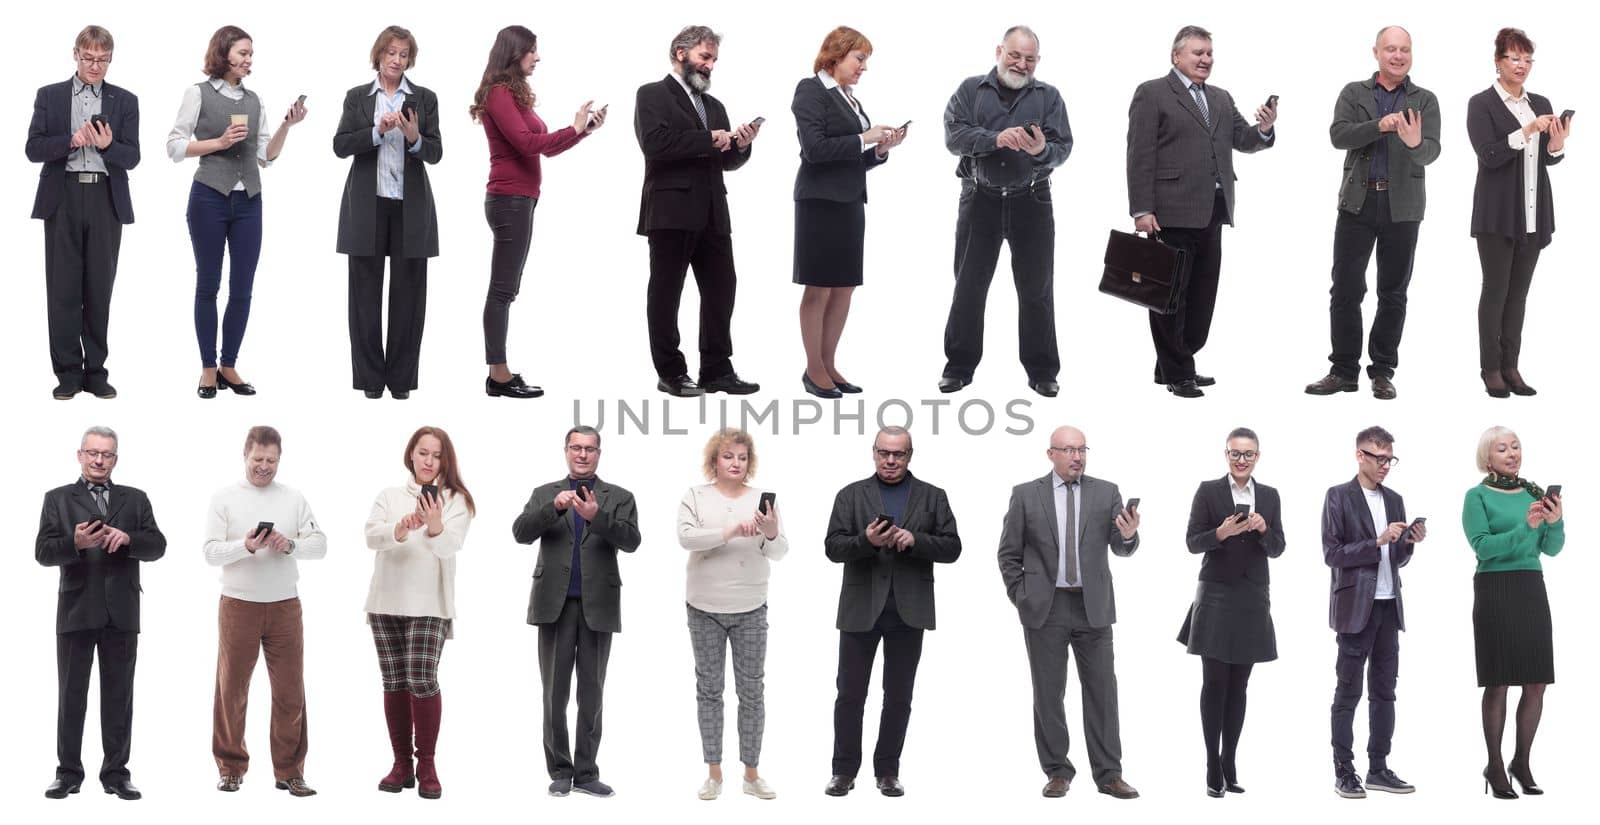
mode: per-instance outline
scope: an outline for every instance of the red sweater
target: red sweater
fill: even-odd
[[[488,141],[490,153],[490,169],[487,187],[487,194],[539,197],[541,180],[540,155],[554,156],[576,145],[585,135],[579,134],[570,125],[551,133],[543,121],[530,109],[521,107],[505,86],[494,86],[489,92],[480,116]]]

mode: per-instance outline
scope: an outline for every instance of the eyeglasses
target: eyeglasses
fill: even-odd
[[[598,446],[575,444],[570,444],[565,447],[568,452],[578,455],[585,455],[596,454],[601,450]]]
[[[112,57],[108,56],[102,57],[97,57],[79,56],[77,59],[80,64],[89,67],[104,67],[109,65],[112,61]]]
[[[1386,455],[1376,454],[1363,448],[1358,448],[1359,452],[1381,467],[1391,467],[1395,465],[1399,462],[1399,458],[1392,455]]]
[[[1026,56],[1015,50],[1006,52],[1005,56],[1008,60],[1014,62],[1019,60],[1030,66],[1036,65],[1040,58],[1036,55],[1028,55]]]
[[[90,449],[81,449],[79,452],[86,457],[92,460],[98,460],[102,459],[110,461],[115,461],[118,456],[115,452]]]
[[[1090,448],[1086,446],[1082,447],[1069,446],[1065,447],[1058,447],[1052,446],[1047,449],[1052,452],[1060,453],[1069,457],[1080,456],[1086,457]]]
[[[874,453],[877,458],[885,460],[892,459],[899,461],[903,461],[910,456],[910,450],[887,450],[879,448],[874,448]]]
[[[1241,461],[1254,462],[1259,456],[1258,451],[1248,451],[1228,450],[1226,454],[1230,461]]]

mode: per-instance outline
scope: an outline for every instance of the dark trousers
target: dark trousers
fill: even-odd
[[[924,630],[907,625],[900,617],[891,593],[890,600],[872,629],[864,632],[841,631],[834,714],[834,740],[832,774],[856,777],[862,764],[863,717],[873,665],[880,639],[884,649],[882,684],[883,700],[873,767],[875,776],[899,776],[901,756],[909,720],[916,672],[921,656]]]
[[[108,180],[103,174],[93,183],[80,183],[77,173],[68,173],[63,199],[54,214],[44,221],[48,335],[52,369],[59,383],[69,389],[95,386],[106,382],[107,334],[110,304],[123,228],[114,210]]]
[[[647,318],[652,360],[657,374],[663,379],[687,374],[687,362],[679,347],[678,315],[687,269],[692,266],[700,297],[699,349],[700,355],[699,377],[702,382],[733,374],[731,327],[737,285],[731,235],[698,231],[656,230],[648,233],[650,272],[647,290]]]
[[[1353,761],[1353,723],[1357,705],[1362,697],[1363,670],[1367,682],[1369,721],[1368,757],[1370,770],[1383,769],[1390,750],[1395,723],[1395,690],[1398,674],[1399,624],[1395,600],[1375,600],[1368,622],[1360,633],[1337,633],[1338,655],[1336,666],[1337,683],[1331,710],[1332,743],[1335,761]]]
[[[509,324],[509,307],[519,293],[525,263],[531,243],[536,198],[508,195],[487,195],[485,203],[485,215],[493,236],[490,279],[483,315],[486,361],[490,365],[507,363],[506,346]]]
[[[428,258],[409,258],[402,255],[404,233],[402,201],[379,197],[377,201],[375,256],[349,256],[348,312],[352,367],[352,385],[355,389],[409,391],[416,388],[426,307]],[[388,306],[387,347],[383,339],[383,287],[385,254],[389,258],[390,276]]]
[[[90,675],[97,653],[100,667],[99,694],[103,760],[99,778],[103,785],[131,778],[127,766],[130,755],[134,681],[138,633],[109,628],[61,633],[57,635],[58,692],[57,745],[58,761],[57,778],[81,782],[85,775],[81,754]]]
[[[1047,777],[1064,777],[1070,781],[1077,773],[1068,756],[1070,740],[1064,704],[1069,650],[1076,655],[1081,686],[1085,736],[1095,784],[1101,785],[1121,777],[1120,729],[1116,680],[1114,670],[1113,631],[1110,626],[1098,628],[1089,625],[1082,593],[1056,589],[1045,624],[1037,629],[1023,628],[1033,691],[1034,736],[1041,767]]]
[[[1377,307],[1367,344],[1370,377],[1393,378],[1406,314],[1408,286],[1411,278],[1420,221],[1391,221],[1388,191],[1368,191],[1361,214],[1338,211],[1334,240],[1332,280],[1330,295],[1331,374],[1350,381],[1359,376],[1362,345],[1362,303],[1366,290],[1366,270],[1375,246],[1377,253]]]
[[[1487,235],[1476,238],[1482,271],[1482,286],[1478,310],[1478,323],[1481,370],[1498,371],[1518,368],[1527,296],[1533,273],[1541,251],[1537,235],[1525,235],[1514,239],[1498,235]]]
[[[1030,381],[1056,380],[1060,365],[1055,328],[1053,287],[1055,229],[1050,189],[1047,182],[1038,188],[1005,197],[966,182],[960,198],[955,244],[955,285],[944,335],[944,347],[947,361],[943,374],[970,380],[982,356],[986,302],[1002,242],[1009,244],[1012,273],[1018,300],[1019,356]]]
[[[1215,196],[1213,213],[1207,226],[1200,228],[1163,228],[1161,235],[1163,240],[1184,250],[1188,259],[1188,265],[1181,284],[1175,313],[1168,315],[1151,312],[1149,316],[1150,327],[1157,358],[1156,377],[1165,383],[1174,383],[1194,378],[1196,370],[1194,357],[1206,344],[1215,307],[1220,271],[1222,225],[1228,220],[1228,209],[1223,195],[1219,189]]]
[[[191,187],[187,216],[197,275],[194,305],[194,324],[203,368],[213,368],[219,365],[217,349],[217,298],[220,290],[222,267],[225,250],[229,261],[228,299],[222,319],[221,366],[234,367],[245,332],[250,311],[254,278],[261,248],[263,228],[261,195],[251,198],[242,190],[235,190],[225,196],[197,181]]]
[[[576,784],[599,778],[596,760],[602,732],[602,700],[606,670],[613,634],[590,630],[582,614],[581,598],[568,598],[555,623],[538,625],[538,659],[543,691],[543,743],[548,772],[552,779],[572,779]],[[574,670],[577,675],[577,739],[575,752],[569,749],[567,710]]]

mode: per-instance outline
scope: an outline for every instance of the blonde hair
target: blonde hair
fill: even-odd
[[[1497,425],[1486,429],[1480,437],[1476,453],[1476,462],[1478,471],[1486,473],[1490,471],[1489,457],[1494,443],[1505,436],[1518,437],[1514,431],[1504,426]]]
[[[746,479],[754,479],[757,467],[757,457],[752,438],[749,433],[737,428],[724,428],[714,433],[706,443],[703,454],[703,472],[707,481],[715,481],[717,459],[722,450],[728,445],[737,445],[745,447],[748,453],[745,475]]]

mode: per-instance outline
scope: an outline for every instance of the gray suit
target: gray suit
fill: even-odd
[[[1113,521],[1123,508],[1117,485],[1085,475],[1079,478],[1077,555],[1080,578],[1078,589],[1057,588],[1061,555],[1053,473],[1014,487],[999,539],[998,562],[1007,593],[1016,608],[1023,627],[1032,678],[1036,748],[1045,775],[1073,779],[1076,771],[1067,755],[1069,738],[1064,705],[1069,647],[1076,653],[1083,697],[1085,733],[1096,785],[1102,785],[1121,777],[1119,723],[1111,625],[1115,622],[1115,598],[1106,550],[1128,557],[1138,548],[1139,536],[1124,540]]]

